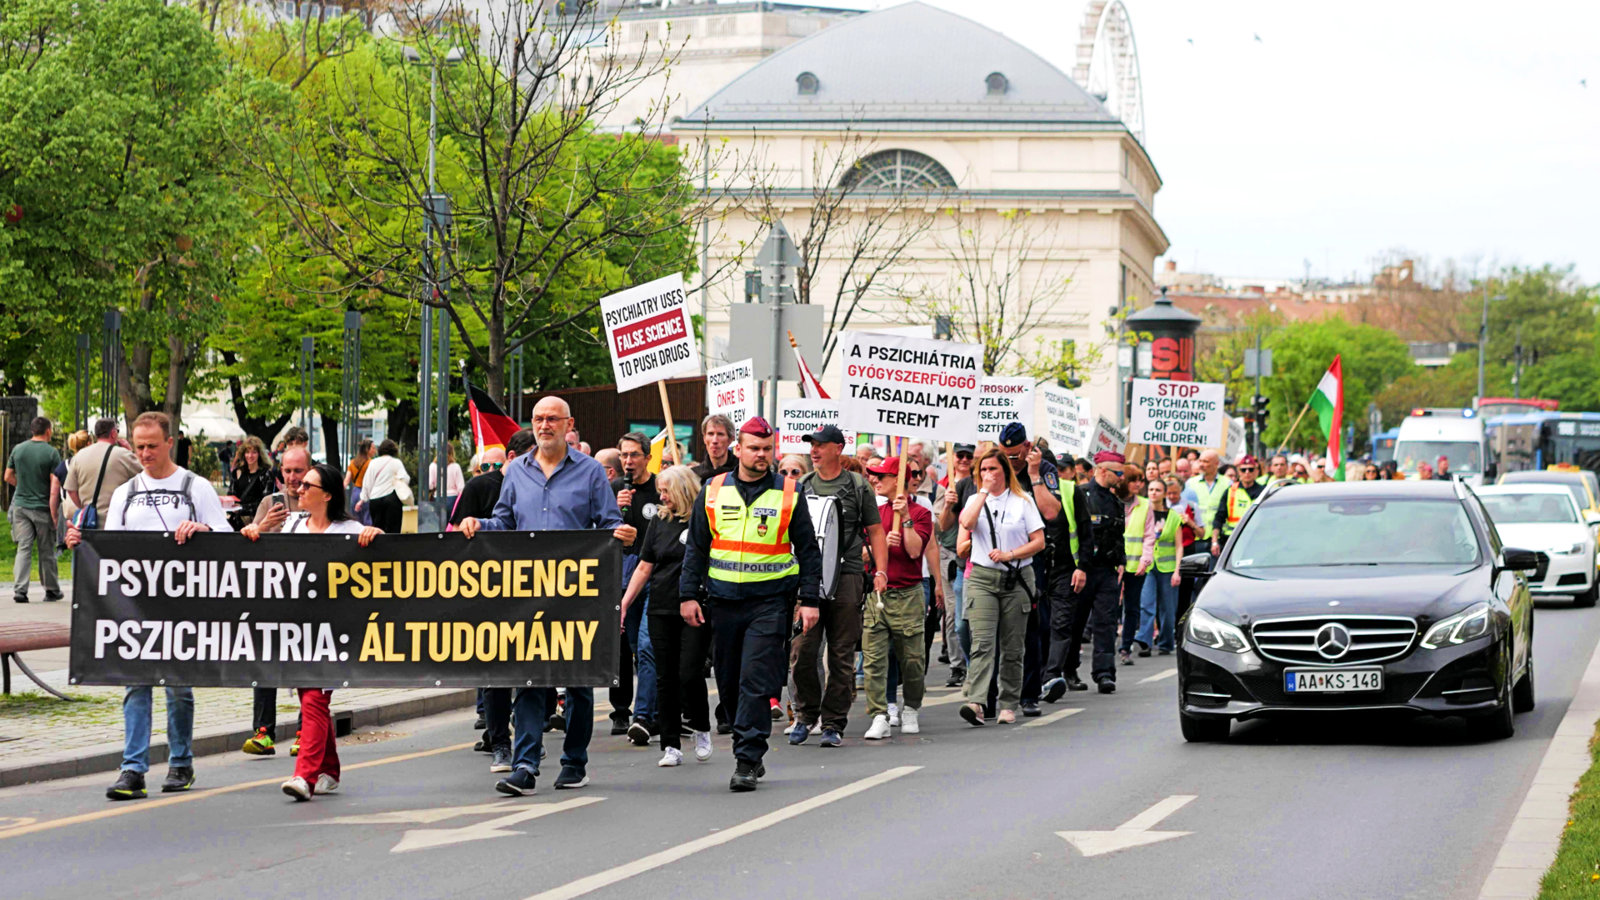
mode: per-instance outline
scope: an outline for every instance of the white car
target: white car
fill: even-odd
[[[1542,552],[1548,555],[1549,564],[1543,572],[1530,574],[1528,584],[1530,592],[1537,596],[1574,595],[1577,606],[1594,606],[1600,592],[1600,580],[1596,576],[1596,531],[1584,519],[1567,487],[1553,484],[1519,483],[1475,488],[1476,492],[1486,508],[1503,544]]]

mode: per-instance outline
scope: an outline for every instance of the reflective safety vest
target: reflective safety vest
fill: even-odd
[[[708,562],[708,577],[726,582],[745,583],[776,581],[799,574],[789,537],[789,525],[796,505],[797,489],[794,479],[785,478],[781,489],[767,489],[747,507],[739,490],[727,472],[712,478],[705,493],[705,507],[712,538]]]
[[[1076,566],[1079,554],[1079,536],[1076,530],[1075,511],[1075,502],[1076,482],[1070,477],[1064,477],[1059,480],[1058,491],[1061,499],[1071,553]]]
[[[1124,534],[1126,566],[1130,569],[1136,568],[1143,551],[1143,541],[1147,518],[1150,510],[1148,498],[1140,497],[1126,516]]]
[[[1177,511],[1169,510],[1161,532],[1158,536],[1155,544],[1153,565],[1157,572],[1169,574],[1176,570],[1179,556],[1178,539],[1180,534],[1183,518]]]
[[[1225,537],[1231,534],[1244,514],[1253,504],[1253,500],[1243,488],[1235,487],[1230,489],[1227,495],[1227,516],[1222,535]]]
[[[1198,521],[1202,538],[1210,538],[1217,510],[1226,493],[1232,486],[1232,482],[1224,476],[1219,475],[1213,485],[1207,486],[1202,476],[1197,475],[1192,477],[1186,486],[1194,491],[1200,507]]]

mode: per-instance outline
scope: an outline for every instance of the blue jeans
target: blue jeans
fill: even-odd
[[[1160,650],[1172,650],[1175,646],[1175,621],[1179,589],[1171,584],[1171,573],[1162,573],[1158,571],[1151,571],[1146,574],[1140,600],[1140,623],[1136,638],[1143,646],[1150,647],[1153,627],[1160,626]]]
[[[964,614],[964,592],[966,567],[964,562],[958,566],[957,573],[951,584],[959,648],[959,665],[965,668],[970,661],[971,647],[971,631]],[[951,653],[952,664],[956,664],[956,654]],[[952,602],[951,598],[947,596],[947,603]]]
[[[513,702],[512,720],[515,737],[513,751],[515,767],[538,774],[545,720],[554,710],[547,707],[547,699],[554,693],[545,687],[519,689]],[[588,687],[570,687],[566,689],[565,731],[561,764],[585,770],[588,759],[588,749],[594,726],[594,690]]]
[[[148,686],[125,687],[124,705],[125,747],[122,769],[144,774],[148,771],[152,723],[152,688]],[[169,746],[169,766],[192,767],[192,738],[194,714],[194,701],[192,689],[187,687],[166,687],[167,713],[167,730]]]

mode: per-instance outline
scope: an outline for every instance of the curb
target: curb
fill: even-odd
[[[34,759],[23,763],[0,767],[0,788],[17,786],[28,783],[71,778],[79,775],[114,772],[121,764],[124,749],[120,742],[102,744]],[[462,689],[394,702],[355,707],[335,707],[332,711],[337,733],[342,735],[355,728],[380,725],[470,707],[476,703],[476,689]],[[195,734],[192,741],[193,755],[198,757],[236,751],[243,742],[254,734],[254,729],[227,726]],[[152,766],[167,761],[169,748],[165,740],[151,740],[149,759]]]
[[[1480,900],[1532,900],[1538,896],[1542,877],[1555,859],[1569,812],[1570,798],[1579,779],[1592,765],[1588,744],[1600,715],[1600,646],[1595,647],[1574,696],[1540,764],[1478,896]]]

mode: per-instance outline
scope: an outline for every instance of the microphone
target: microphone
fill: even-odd
[[[623,491],[630,491],[634,488],[631,479],[631,475],[625,468],[622,475]],[[630,510],[631,504],[625,504],[620,506],[620,514],[626,520]]]

